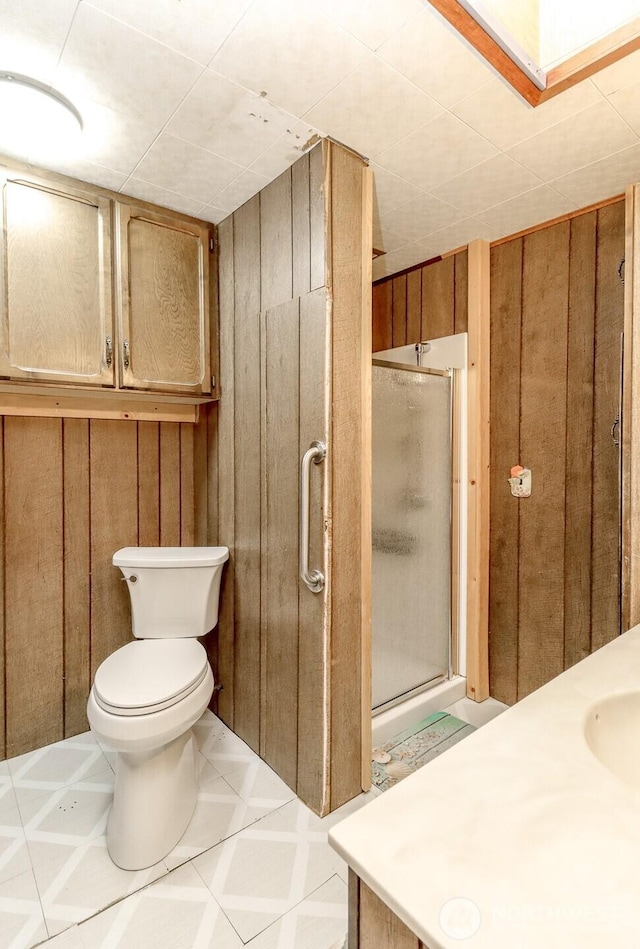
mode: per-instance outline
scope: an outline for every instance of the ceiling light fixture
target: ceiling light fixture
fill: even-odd
[[[25,158],[44,159],[50,153],[66,152],[79,146],[83,125],[80,113],[68,99],[53,89],[29,77],[12,72],[0,71],[0,148]]]

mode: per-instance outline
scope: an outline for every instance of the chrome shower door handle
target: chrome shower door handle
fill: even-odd
[[[300,577],[312,593],[320,593],[324,587],[324,574],[318,570],[309,571],[309,529],[310,507],[310,471],[312,462],[317,465],[324,461],[326,454],[326,446],[321,441],[313,441],[302,457],[300,476],[300,511],[299,534],[299,549]]]

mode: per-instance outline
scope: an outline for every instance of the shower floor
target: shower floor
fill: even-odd
[[[474,726],[446,712],[436,712],[373,750],[372,771],[372,784],[383,792],[393,786],[448,749],[476,730]]]

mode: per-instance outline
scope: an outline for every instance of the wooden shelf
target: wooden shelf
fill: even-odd
[[[61,391],[60,387],[38,386],[36,391],[34,386],[12,382],[0,382],[0,415],[21,416],[120,419],[191,422],[196,423],[199,417],[199,405],[216,401],[210,397],[174,396],[116,390],[72,389]]]

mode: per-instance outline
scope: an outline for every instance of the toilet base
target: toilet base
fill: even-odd
[[[198,788],[195,741],[192,730],[187,731],[159,749],[151,751],[118,753],[113,802],[107,825],[107,848],[114,863],[124,870],[138,870],[154,865],[168,854],[178,842],[188,827],[196,805]]]

